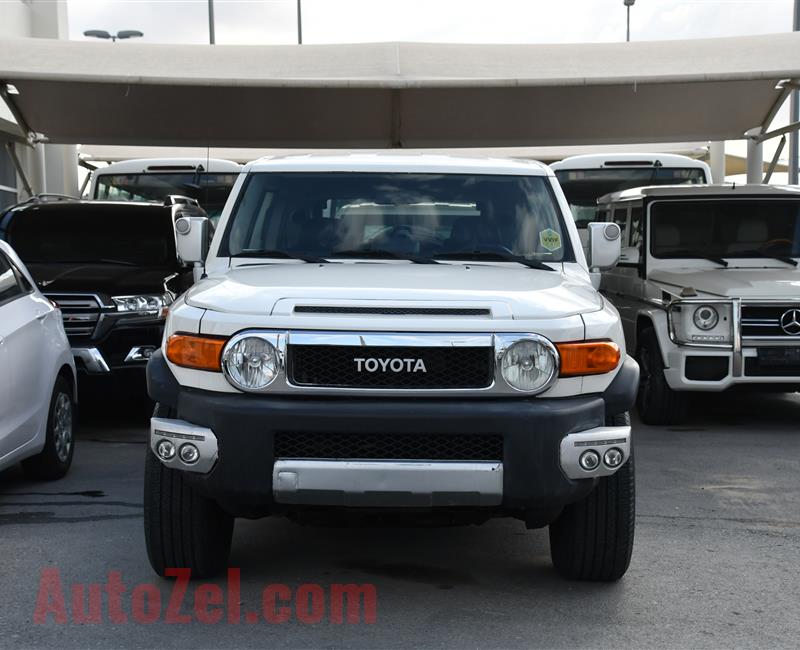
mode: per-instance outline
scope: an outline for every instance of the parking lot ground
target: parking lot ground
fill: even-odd
[[[51,484],[28,482],[17,468],[0,474],[0,571],[3,601],[0,611],[0,644],[7,647],[326,647],[797,647],[800,631],[800,396],[726,395],[698,399],[688,425],[663,429],[635,426],[638,503],[636,545],[629,573],[615,585],[564,582],[551,569],[546,530],[527,531],[519,521],[497,520],[481,527],[424,529],[303,527],[284,520],[237,521],[230,564],[241,569],[241,623],[141,623],[133,620],[132,590],[149,582],[161,589],[164,611],[173,584],[156,578],[148,566],[142,534],[142,474],[147,430],[144,421],[120,422],[115,408],[82,423],[73,470],[66,479]],[[247,623],[245,613],[261,611],[262,588],[278,582],[294,590],[305,583],[319,585],[326,600],[321,622]],[[73,620],[71,585],[106,582],[109,571],[118,571],[127,590],[121,601],[128,623],[111,623],[104,595],[102,623],[76,624]],[[327,588],[334,583],[373,583],[377,596],[375,623],[331,623]],[[33,622],[42,570],[57,568],[69,620],[63,625],[50,613],[44,625]],[[194,616],[191,595],[180,612]],[[300,607],[306,619],[318,610]]]

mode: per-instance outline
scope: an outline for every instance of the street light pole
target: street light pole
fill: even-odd
[[[627,14],[626,40],[626,42],[630,42],[630,13],[631,7],[635,4],[635,0],[624,0],[624,4],[626,8]]]
[[[213,0],[208,0],[208,10],[209,32],[209,41],[211,45],[215,44],[215,27],[214,8],[214,4]]]
[[[301,0],[297,0],[297,32],[298,44],[302,44],[303,40],[302,39],[302,15]]]
[[[121,30],[113,34],[105,30],[99,30],[93,29],[84,31],[83,35],[87,37],[93,37],[114,42],[118,40],[126,40],[132,38],[142,37],[143,33],[138,30]]]

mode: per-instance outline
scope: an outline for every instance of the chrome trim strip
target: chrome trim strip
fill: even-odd
[[[397,333],[385,334],[372,332],[362,333],[327,331],[314,332],[310,331],[292,331],[287,333],[288,345],[317,345],[382,347],[492,347],[494,343],[492,334],[451,334],[429,333]]]
[[[503,464],[499,462],[416,461],[371,461],[280,459],[275,462],[273,470],[273,493],[277,503],[359,507],[370,506],[414,507],[473,506],[496,506],[502,504],[503,486]]]
[[[137,346],[132,348],[124,359],[124,363],[128,363],[147,362],[155,351],[157,350],[157,346],[151,345],[145,345],[143,346]]]
[[[732,329],[733,353],[731,367],[731,372],[733,377],[741,377],[743,373],[743,358],[742,345],[741,322],[741,316],[742,300],[737,298],[732,301]]]
[[[71,351],[73,356],[83,362],[88,372],[93,373],[107,373],[111,371],[98,348],[91,348],[72,348]]]
[[[560,446],[560,464],[565,475],[571,479],[581,479],[601,477],[612,475],[627,462],[630,456],[631,436],[631,426],[603,426],[567,435],[562,440]],[[580,456],[588,450],[594,450],[600,455],[601,461],[597,468],[591,471],[584,470],[579,463]],[[624,455],[624,460],[618,467],[611,469],[603,463],[602,459],[606,451],[613,448],[618,448]]]

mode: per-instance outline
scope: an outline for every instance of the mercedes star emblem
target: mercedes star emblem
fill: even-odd
[[[790,309],[783,313],[780,319],[780,323],[781,327],[786,334],[793,336],[800,334],[800,309]]]

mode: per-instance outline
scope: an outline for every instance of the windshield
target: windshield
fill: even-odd
[[[150,173],[128,174],[98,174],[94,198],[103,200],[150,202],[162,202],[168,195],[181,195],[196,199],[208,214],[214,224],[218,219],[238,174],[226,174],[191,172],[189,173]]]
[[[170,208],[120,210],[116,215],[113,209],[96,210],[66,205],[53,205],[47,209],[31,208],[13,212],[5,237],[25,263],[113,263],[138,266],[171,267],[177,265]]]
[[[254,173],[249,177],[241,198],[228,222],[219,255],[245,256],[267,251],[322,258],[372,251],[370,259],[414,256],[425,257],[475,251],[492,252],[534,261],[574,261],[562,219],[546,177],[451,174],[367,173]]]
[[[614,168],[575,170],[559,170],[555,172],[569,204],[578,228],[586,228],[588,224],[597,220],[597,199],[606,194],[632,188],[653,185],[692,184],[702,184],[707,182],[704,170],[700,168],[669,168],[659,167],[641,168],[620,167]]]
[[[730,200],[662,201],[652,203],[650,222],[650,249],[653,256],[659,258],[699,258],[711,256],[719,258],[786,257],[791,258],[800,256],[800,200],[750,199]]]

